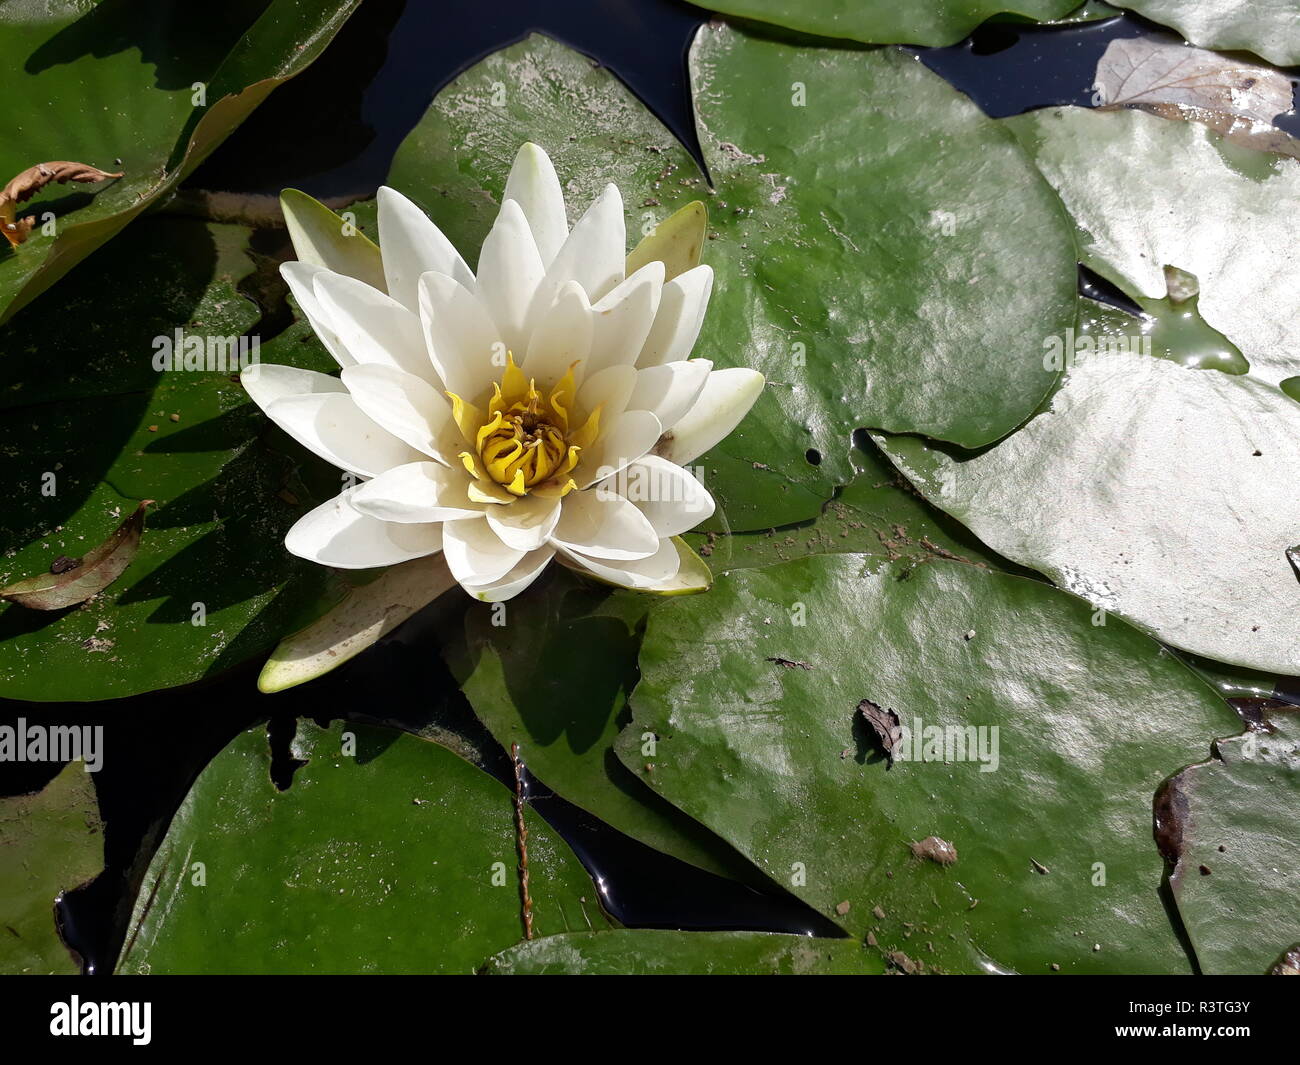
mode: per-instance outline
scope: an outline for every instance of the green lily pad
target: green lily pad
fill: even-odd
[[[348,724],[325,729],[300,723],[293,755],[306,760],[285,792],[277,790],[269,775],[270,755],[264,728],[244,732],[207,766],[184,801],[144,877],[118,973],[464,973],[523,938],[512,794],[492,778],[442,747],[388,729]],[[607,927],[591,882],[577,860],[545,823],[528,811],[526,817],[533,918],[538,936]],[[344,753],[348,735],[354,736],[355,757]]]
[[[1300,894],[1300,849],[1294,828],[1300,820],[1300,716],[1293,712],[1273,714],[1270,732],[1251,732],[1216,743],[1214,760],[1188,768],[1170,781],[1160,800],[1162,838],[1175,862],[1169,881],[1203,973],[1263,975],[1292,942],[1300,938],[1300,919],[1294,902]]]
[[[441,642],[444,658],[476,714],[506,750],[516,743],[529,771],[549,787],[632,838],[717,875],[753,880],[754,870],[725,843],[660,797],[617,760],[611,747],[627,718],[626,697],[637,680],[637,657],[645,621],[657,598],[624,591],[610,591],[557,567],[521,598],[498,608],[476,603],[453,615]]]
[[[962,971],[1185,972],[1191,969],[1159,894],[1164,865],[1151,837],[1152,794],[1172,769],[1203,758],[1212,738],[1239,731],[1238,719],[1215,693],[1149,638],[1114,618],[1095,625],[1091,606],[1045,584],[945,560],[916,566],[859,555],[815,557],[720,577],[710,594],[661,605],[651,616],[641,653],[642,679],[631,699],[633,717],[615,747],[629,769],[644,766],[643,733],[657,736],[653,770],[642,779],[844,929],[929,970]],[[894,711],[909,737],[886,731],[895,753],[892,765],[866,716]]]
[[[1300,25],[1293,0],[1114,0],[1116,6],[1130,9],[1153,21],[1175,29],[1191,44],[1223,51],[1243,50],[1252,52],[1280,66],[1300,65]]]
[[[1170,121],[1138,111],[1102,112],[1065,106],[1005,119],[1057,191],[1078,228],[1081,261],[1135,297],[1160,302],[1170,297],[1170,268],[1195,282],[1190,306],[1201,322],[1221,335],[1245,357],[1222,366],[1275,384],[1300,373],[1300,359],[1291,340],[1293,325],[1300,316],[1300,297],[1287,264],[1300,236],[1300,218],[1287,207],[1300,197],[1300,161],[1237,147],[1200,124]],[[1040,344],[1053,330],[1037,329]]]
[[[641,929],[548,936],[525,943],[490,958],[482,971],[489,975],[684,975],[859,975],[884,973],[884,967],[879,954],[850,939],[837,940],[780,934],[745,932],[712,933]]]
[[[81,968],[57,934],[53,906],[58,895],[91,879],[103,869],[103,828],[99,815],[93,779],[81,761],[71,762],[37,794],[0,798],[0,928],[0,973],[13,974],[78,973]]]
[[[446,87],[398,152],[388,180],[427,209],[471,262],[496,212],[509,165],[520,142],[533,139],[552,153],[572,211],[582,211],[607,180],[622,189],[633,232],[648,229],[692,200],[706,198],[711,223],[702,256],[719,278],[695,353],[723,365],[752,365],[768,377],[768,390],[731,438],[699,460],[730,529],[761,529],[815,517],[836,486],[852,479],[851,434],[859,425],[882,426],[980,446],[1002,436],[1030,414],[1057,378],[1043,367],[1035,335],[1073,325],[1075,275],[1071,234],[1055,198],[1002,128],[914,59],[899,52],[842,51],[780,44],[716,25],[703,28],[691,51],[691,71],[700,137],[715,187],[711,191],[683,148],[610,74],[554,41],[536,36],[486,58]]]
[[[308,488],[297,474],[303,454],[270,429],[237,380],[238,367],[216,368],[229,351],[236,351],[238,338],[257,331],[260,313],[236,288],[254,268],[246,252],[248,230],[193,221],[152,217],[100,252],[55,292],[48,293],[14,318],[0,340],[0,484],[10,503],[0,521],[7,552],[0,567],[0,585],[48,570],[58,556],[81,557],[102,541],[143,498],[155,500],[135,558],[119,578],[82,606],[61,611],[31,611],[13,603],[0,608],[0,688],[6,696],[30,700],[100,700],[190,682],[268,649],[285,632],[305,625],[342,595],[347,585],[329,570],[290,557],[283,549],[284,532],[313,502],[337,490],[337,480]],[[333,363],[316,342],[291,331],[264,346],[259,354],[267,361],[328,369]],[[204,342],[204,369],[155,369],[155,355],[166,354],[178,331]],[[207,338],[235,338],[236,347],[212,351],[214,369],[207,369]]]
[[[852,454],[856,472],[852,482],[836,492],[814,520],[758,532],[689,534],[687,538],[716,573],[766,566],[811,555],[853,553],[874,554],[893,561],[907,558],[913,565],[946,558],[1030,574],[987,548],[956,521],[924,500],[868,438]]]
[[[870,43],[891,44],[949,45],[961,40],[984,21],[996,15],[1010,14],[1044,22],[1061,18],[1077,7],[1080,0],[911,0],[905,4],[892,0],[707,0],[706,6],[714,11],[767,23],[805,33]]]
[[[279,0],[179,7],[164,0],[129,5],[58,2],[51,11],[17,4],[0,14],[9,57],[0,80],[6,105],[0,131],[0,182],[42,161],[70,159],[125,173],[125,177],[86,192],[54,185],[25,206],[40,222],[26,243],[0,252],[0,319],[8,318],[182,181],[278,85],[308,66],[330,41],[360,0]]]
[[[1292,256],[1290,239],[1270,231],[1290,224],[1283,206],[1300,190],[1300,162],[1268,158],[1260,180],[1230,170],[1227,159],[1258,163],[1267,157],[1225,144],[1213,132],[1135,112],[1094,113],[1069,107],[1014,120],[1084,230],[1085,261],[1134,293],[1147,318],[1141,321],[1087,301],[1079,334],[1044,335],[1044,357],[1071,370],[1046,409],[995,448],[971,455],[904,437],[880,438],[886,450],[926,498],[958,519],[990,547],[1191,653],[1261,673],[1293,675],[1300,671],[1294,619],[1300,600],[1300,582],[1286,552],[1296,544],[1300,506],[1286,490],[1300,453],[1300,407],[1285,390],[1285,379],[1299,367],[1286,338],[1300,309],[1282,266]],[[1236,256],[1224,253],[1224,233],[1232,233]],[[1250,262],[1250,277],[1239,273],[1238,258]],[[1115,196],[1102,207],[1098,190]]]

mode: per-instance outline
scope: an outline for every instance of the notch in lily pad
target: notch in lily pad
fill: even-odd
[[[137,508],[104,542],[80,559],[72,559],[62,556],[54,560],[49,572],[25,579],[0,589],[0,598],[30,609],[50,611],[75,606],[86,601],[105,589],[123,573],[135,558],[144,527],[145,511],[154,500],[143,500]]]

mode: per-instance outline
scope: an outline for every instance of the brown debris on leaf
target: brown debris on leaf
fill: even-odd
[[[869,699],[863,699],[856,708],[870,727],[889,760],[889,765],[893,764],[895,753],[901,743],[902,735],[901,721],[896,712],[889,708],[883,708]]]
[[[890,964],[903,973],[909,975],[921,974],[924,970],[924,963],[912,959],[902,951],[894,950],[886,953],[886,959]]]
[[[1178,39],[1153,37],[1112,39],[1097,65],[1094,82],[1099,106],[1107,109],[1130,108],[1146,111],[1162,118],[1202,123],[1235,143],[1259,150],[1300,158],[1300,142],[1272,123],[1276,117],[1292,109],[1292,86],[1289,78],[1273,68],[1186,45]]]
[[[102,591],[123,573],[135,557],[143,530],[146,509],[154,501],[146,499],[105,541],[77,562],[60,555],[49,572],[0,588],[0,598],[35,610],[57,610],[80,604]]]
[[[936,836],[929,836],[918,842],[911,842],[909,846],[914,857],[924,860],[929,860],[944,866],[948,866],[956,863],[958,859],[957,852],[953,844]]]
[[[1268,971],[1268,975],[1300,975],[1300,942],[1290,947]]]
[[[35,225],[35,217],[16,218],[15,206],[26,201],[51,182],[96,182],[123,177],[123,172],[107,172],[88,164],[70,161],[51,161],[37,164],[23,171],[10,180],[0,192],[0,227],[11,246],[16,247],[26,241]]]

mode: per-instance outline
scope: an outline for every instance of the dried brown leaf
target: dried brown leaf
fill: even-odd
[[[868,699],[864,699],[858,704],[857,709],[872,730],[892,765],[895,753],[901,743],[902,733],[901,722],[896,712],[891,709],[882,707]]]
[[[88,164],[70,161],[51,161],[37,164],[23,171],[10,180],[0,192],[0,228],[13,247],[23,243],[34,229],[34,218],[16,218],[14,206],[29,199],[51,182],[95,182],[122,177],[122,173],[107,172]]]
[[[154,501],[146,499],[103,543],[88,553],[77,565],[69,567],[65,557],[56,560],[51,572],[25,579],[0,589],[0,599],[8,600],[30,609],[45,610],[58,610],[84,602],[104,589],[120,576],[135,557],[143,530],[146,509]]]

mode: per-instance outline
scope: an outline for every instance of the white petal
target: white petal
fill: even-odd
[[[664,279],[664,263],[656,260],[639,269],[593,305],[593,336],[587,373],[595,373],[607,366],[635,363],[653,324],[660,305]]]
[[[713,273],[708,265],[700,265],[678,276],[664,285],[658,313],[637,361],[637,365],[643,367],[684,360],[690,355],[702,325],[713,283]]]
[[[379,248],[357,228],[346,224],[342,217],[310,196],[298,190],[286,189],[281,193],[280,204],[297,258],[304,263],[355,278],[383,292],[385,283]]]
[[[448,457],[440,444],[452,420],[450,402],[426,381],[414,375],[386,365],[370,364],[344,368],[342,379],[358,406],[370,419],[396,437],[425,454],[450,464],[455,455]]]
[[[481,518],[449,521],[440,526],[444,532],[444,552],[449,568],[460,584],[468,590],[497,581],[511,571],[524,555],[524,551],[507,547],[489,526],[486,520]]]
[[[709,360],[697,359],[642,368],[637,371],[637,385],[626,406],[631,410],[642,409],[651,411],[657,416],[664,431],[670,430],[696,403],[708,379],[712,366]]]
[[[649,557],[658,550],[659,540],[649,522],[636,506],[616,493],[600,490],[574,492],[564,498],[560,520],[551,536],[551,542],[560,547],[602,559],[627,560]]]
[[[420,316],[430,357],[447,390],[471,401],[497,379],[505,365],[506,343],[485,307],[469,288],[445,274],[430,272],[421,276],[418,284]]]
[[[334,465],[365,477],[373,477],[394,466],[421,460],[421,454],[386,431],[365,415],[351,396],[344,393],[332,392],[284,397],[269,404],[264,412],[278,425],[305,447]]]
[[[393,188],[382,186],[377,190],[378,222],[382,259],[389,295],[414,313],[418,308],[417,284],[421,275],[428,271],[435,271],[453,277],[463,285],[470,286],[474,284],[473,274],[459,253],[421,208]]]
[[[291,261],[281,264],[280,272],[315,333],[340,366],[353,365],[356,360],[349,354],[337,335],[327,323],[325,314],[314,292],[314,280],[317,274],[325,272],[323,267],[300,261]]]
[[[355,279],[323,271],[314,276],[314,289],[328,327],[334,331],[347,351],[357,363],[389,365],[434,382],[436,375],[427,353],[419,317],[385,294]]]
[[[545,271],[528,223],[519,204],[507,199],[482,247],[478,267],[476,292],[489,313],[508,348],[519,357],[527,347],[529,313]]]
[[[598,301],[623,280],[626,254],[626,240],[622,198],[616,186],[609,183],[576,224],[546,272],[545,279],[537,290],[532,320],[536,321],[547,309],[566,281],[574,280],[580,284],[591,301]]]
[[[618,472],[650,451],[662,436],[662,428],[657,418],[648,411],[626,411],[604,424],[600,438],[590,451],[580,456],[575,479],[583,489]]]
[[[547,542],[561,516],[561,501],[557,499],[545,499],[528,495],[508,505],[488,507],[486,513],[487,522],[503,543],[512,548],[525,551],[533,551]]]
[[[533,331],[521,369],[543,392],[552,388],[575,362],[580,363],[575,369],[575,380],[581,380],[590,348],[592,332],[592,311],[586,295],[580,285],[571,281],[563,287],[553,305],[538,321]]]
[[[679,535],[694,528],[714,513],[715,505],[713,498],[692,473],[655,455],[648,455],[630,465],[609,483],[609,488],[614,489],[631,501],[646,517],[658,537],[663,538]],[[594,491],[607,487],[601,484]]]
[[[347,392],[346,387],[339,378],[319,372],[282,365],[255,363],[243,369],[240,375],[240,381],[254,402],[263,409],[276,400],[287,396],[336,392]]]
[[[574,568],[584,570],[611,583],[638,590],[649,590],[671,581],[678,573],[681,563],[679,552],[672,540],[668,539],[660,542],[654,554],[642,559],[615,562],[595,559],[578,552],[562,549],[565,558],[575,564]]]
[[[441,524],[420,525],[387,523],[359,513],[350,505],[350,497],[359,489],[353,488],[345,491],[306,514],[289,530],[284,545],[293,554],[325,565],[346,569],[362,569],[390,565],[431,554],[441,549],[442,540]]]
[[[483,514],[483,506],[469,502],[466,492],[467,475],[463,470],[452,470],[434,462],[416,462],[393,468],[359,486],[351,498],[351,504],[358,512],[383,521],[403,523],[428,523],[479,517]]]
[[[522,592],[538,578],[555,555],[555,548],[548,546],[531,552],[523,557],[510,572],[496,581],[483,585],[472,586],[466,590],[477,599],[484,602],[498,602],[510,599]]]
[[[625,410],[636,386],[638,371],[630,365],[618,365],[607,367],[584,379],[578,390],[576,406],[580,418],[584,418],[597,408],[601,408],[601,423],[606,425]]]
[[[528,142],[519,149],[508,178],[503,198],[516,201],[528,222],[543,265],[549,267],[568,235],[568,227],[562,190],[552,162],[546,152],[538,145]]]
[[[676,465],[685,465],[707,451],[724,438],[737,426],[760,396],[765,383],[764,377],[756,371],[746,368],[728,368],[711,372],[696,403],[665,436],[655,452]]]

